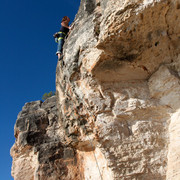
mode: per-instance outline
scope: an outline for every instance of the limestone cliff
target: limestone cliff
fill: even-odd
[[[11,151],[13,158],[12,176],[19,180],[24,179],[51,180],[62,179],[93,180],[97,179],[110,180],[153,180],[180,180],[180,138],[180,62],[180,0],[174,0],[82,0],[71,31],[64,46],[64,60],[57,63],[56,78],[56,96],[43,103],[39,101],[28,103],[24,106],[18,117],[15,127],[16,142]]]
[[[57,117],[56,98],[55,96],[48,99],[43,103],[40,101],[26,103],[22,110],[19,114],[15,126],[15,133],[16,141],[14,145],[11,150],[11,154],[13,158],[12,175],[15,180],[28,180],[39,179],[44,180],[67,179],[76,179],[77,174],[73,172],[78,168],[73,165],[74,161],[74,151],[71,147],[64,144],[61,134],[61,128],[57,121]],[[73,173],[68,173],[72,170]]]

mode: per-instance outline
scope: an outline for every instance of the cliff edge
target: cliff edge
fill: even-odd
[[[49,99],[43,103],[38,101],[25,104],[16,121],[15,132],[16,142],[10,151],[13,158],[12,174],[15,179],[57,180],[55,179],[78,180],[86,179],[113,180],[142,180],[176,180],[180,179],[180,164],[179,160],[180,146],[180,71],[180,6],[179,0],[94,0],[82,0],[79,10],[74,21],[74,27],[71,31],[64,46],[64,59],[58,62],[56,72],[56,96]]]

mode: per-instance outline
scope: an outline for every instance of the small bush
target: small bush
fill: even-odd
[[[49,93],[45,93],[42,97],[42,100],[45,101],[46,99],[55,95],[55,92],[51,91]]]

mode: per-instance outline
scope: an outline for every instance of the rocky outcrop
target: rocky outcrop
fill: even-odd
[[[133,180],[137,179],[156,180],[176,180],[180,179],[179,145],[180,103],[180,23],[180,2],[176,0],[100,0],[82,0],[80,7],[75,19],[73,28],[70,33],[64,46],[64,60],[57,63],[56,76],[57,114],[54,136],[50,136],[52,128],[47,117],[47,111],[37,111],[36,117],[45,117],[44,122],[40,121],[38,128],[29,122],[28,118],[23,119],[24,115],[23,110],[19,115],[15,128],[16,142],[12,150],[13,162],[13,176],[18,176],[26,171],[39,174],[39,178],[56,179],[101,179],[105,180],[116,179]],[[38,157],[43,146],[54,147],[55,150],[48,154],[42,163]],[[25,170],[16,170],[18,163],[26,163]],[[63,158],[66,151],[63,149],[68,149],[68,163]],[[50,173],[43,171],[42,166],[49,167]],[[38,108],[42,109],[42,103],[36,102]],[[49,158],[57,154],[51,164]],[[37,141],[31,140],[31,136],[36,137]],[[55,161],[60,162],[53,167]],[[39,141],[38,136],[44,137]],[[38,164],[37,168],[31,164]],[[29,117],[30,109],[26,115]],[[15,151],[20,148],[19,153]],[[53,146],[54,137],[56,140]],[[55,167],[59,168],[58,172]]]
[[[97,157],[100,156],[103,158],[97,158],[102,179],[179,179],[178,150],[178,118],[180,104],[179,97],[179,89],[180,43],[179,39],[180,33],[179,27],[180,8],[180,1],[156,0],[149,1],[145,0],[123,1],[104,0],[102,1],[82,1],[79,13],[77,14],[73,30],[70,34],[66,43],[64,53],[64,65],[58,64],[56,77],[58,98],[58,111],[62,113],[58,120],[65,128],[67,137],[73,146],[77,149],[77,154],[85,161],[79,162],[79,166],[84,167],[84,173],[85,179],[100,179],[100,174],[94,158],[91,158],[90,152],[94,152]],[[90,150],[89,145],[93,143],[93,149]],[[87,4],[91,2],[91,7]]]
[[[73,163],[76,161],[74,149],[64,143],[61,128],[58,124],[57,119],[56,97],[55,96],[48,99],[44,102],[38,101],[27,103],[24,106],[22,110],[19,114],[15,126],[15,133],[16,141],[11,150],[11,156],[13,157],[12,174],[15,180],[22,180],[27,179],[31,180],[36,179],[48,180],[63,179],[76,179],[78,176],[76,172],[78,167]]]

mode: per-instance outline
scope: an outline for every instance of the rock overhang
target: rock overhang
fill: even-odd
[[[90,69],[93,75],[99,80],[104,82],[113,81],[142,80],[146,80],[159,68],[161,64],[165,63],[169,63],[173,61],[171,49],[174,48],[173,43],[178,49],[178,37],[172,39],[172,33],[170,33],[170,29],[174,29],[178,35],[179,30],[172,25],[170,18],[176,16],[175,23],[179,24],[178,23],[179,18],[176,17],[180,14],[177,3],[173,3],[168,7],[169,1],[158,1],[149,5],[143,1],[143,3],[138,5],[133,3],[123,8],[125,9],[120,8],[120,10],[117,9],[111,16],[112,21],[107,21],[108,17],[103,20],[100,25],[101,32],[96,46],[101,52],[98,58]]]

